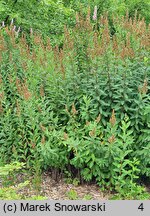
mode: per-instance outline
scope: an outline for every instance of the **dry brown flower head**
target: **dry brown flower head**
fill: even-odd
[[[64,140],[67,140],[68,139],[68,135],[65,131],[63,136]]]
[[[95,121],[97,122],[95,123],[99,123],[101,119],[101,114],[99,114]]]
[[[148,90],[148,84],[147,79],[145,79],[142,87],[139,87],[138,89],[141,95],[142,94],[146,94]]]
[[[94,126],[93,130],[90,131],[89,134],[91,137],[95,136],[96,132],[96,128]]]
[[[72,110],[71,111],[73,115],[76,115],[78,112],[75,107],[74,102],[72,105]]]
[[[110,123],[112,127],[114,126],[116,122],[115,111],[113,108],[111,119],[110,117]]]
[[[42,86],[41,84],[40,89],[40,96],[43,97],[45,96],[43,84]]]
[[[108,140],[110,144],[111,142],[111,144],[115,142],[115,140],[116,140],[114,135],[112,135]]]
[[[45,144],[45,136],[43,134],[41,141],[42,144]]]
[[[40,127],[43,132],[46,130],[46,127],[43,126],[41,122]]]
[[[86,120],[86,126],[89,126],[90,124],[90,122]]]

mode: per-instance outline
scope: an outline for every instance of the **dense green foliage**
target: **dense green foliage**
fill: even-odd
[[[124,15],[125,15],[127,10],[129,11],[130,18],[131,17],[133,17],[136,10],[137,10],[138,14],[141,14],[143,18],[144,16],[148,24],[150,20],[150,4],[149,0],[109,0],[78,0],[80,1],[72,0],[63,0],[64,4],[65,2],[67,6],[71,5],[71,7],[75,10],[79,10],[79,9],[82,4],[85,9],[86,12],[86,7],[89,5],[93,11],[95,5],[97,5],[98,9],[98,15],[99,17],[102,13],[109,12],[110,15],[118,14],[119,16]],[[55,2],[57,2],[56,0]]]
[[[26,197],[25,195],[21,194],[19,194],[19,191],[25,187],[27,187],[28,186],[30,182],[27,180],[23,182],[17,183],[16,178],[18,172],[21,172],[22,175],[23,171],[24,167],[25,169],[25,165],[24,163],[14,162],[15,163],[8,164],[4,166],[0,167],[0,176],[1,180],[2,188],[0,188],[0,199],[3,200],[17,200],[22,199],[39,200],[44,200],[47,198],[42,196],[38,196]]]
[[[134,18],[135,11],[143,17],[145,17],[146,22],[149,23],[150,21],[150,5],[149,0],[136,0],[132,1],[128,0],[124,1],[124,0],[80,0],[79,1],[73,0],[14,0],[0,0],[0,20],[1,24],[4,20],[5,25],[10,25],[12,18],[16,29],[21,28],[21,31],[26,32],[28,35],[32,27],[33,31],[40,32],[43,36],[47,35],[51,38],[52,44],[56,45],[56,43],[62,46],[64,28],[64,24],[72,28],[75,24],[75,18],[76,12],[81,12],[85,14],[90,6],[92,12],[94,10],[94,6],[97,5],[97,13],[98,19],[104,12],[109,12],[109,24],[113,29],[112,22],[112,18],[116,13],[120,16],[125,15],[127,10],[128,10],[130,17]],[[93,15],[91,12],[91,17]]]
[[[67,25],[71,26],[73,25],[75,21],[74,17],[74,11],[70,8],[65,8],[61,2],[57,2],[55,3],[54,1],[50,0],[45,3],[43,3],[47,1],[28,0],[23,1],[21,0],[14,1],[10,0],[6,1],[0,1],[0,18],[1,22],[4,21],[6,25],[11,23],[12,18],[17,31],[20,26],[21,31],[26,32],[28,35],[32,27],[33,31],[40,32],[43,36],[47,35],[50,36],[54,44],[58,43],[58,40],[61,45],[64,24],[68,23],[67,24]]]
[[[34,172],[34,181],[39,185],[41,171],[45,169],[51,169],[53,177],[67,172],[81,181],[94,181],[103,189],[114,190],[119,193],[119,198],[137,199],[148,198],[141,186],[137,186],[137,180],[142,177],[150,178],[150,92],[149,35],[150,25],[149,27],[148,1],[104,1],[100,0],[90,1],[34,1],[11,1],[0,1],[0,18],[3,22],[0,31],[0,153],[0,165],[16,161],[24,162],[27,168]],[[145,18],[139,17],[140,12]],[[17,29],[21,25],[21,32]]]

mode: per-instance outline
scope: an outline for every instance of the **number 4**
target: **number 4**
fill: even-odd
[[[139,210],[143,211],[144,210],[143,203],[141,203],[138,208]]]

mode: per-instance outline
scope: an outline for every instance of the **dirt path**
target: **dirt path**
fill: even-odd
[[[99,187],[95,185],[86,185],[86,184],[79,186],[75,186],[72,184],[68,184],[61,181],[59,183],[55,183],[49,176],[47,176],[43,179],[42,186],[44,194],[44,195],[50,199],[64,199],[62,200],[68,199],[72,197],[79,199],[83,199],[85,197],[90,197],[91,199],[100,200],[104,200],[108,199],[109,195],[107,195],[101,192]]]
[[[79,199],[83,199],[102,200],[108,200],[108,199],[110,196],[110,194],[108,194],[101,192],[99,187],[97,185],[93,184],[89,185],[85,184],[76,186],[73,184],[69,184],[64,182],[64,180],[61,180],[58,182],[55,181],[51,178],[50,173],[43,173],[42,178],[41,188],[40,191],[40,195],[47,197],[48,199],[57,200]],[[31,196],[36,195],[36,194],[35,190],[31,187],[29,188],[25,188],[21,193],[28,195],[26,196]]]

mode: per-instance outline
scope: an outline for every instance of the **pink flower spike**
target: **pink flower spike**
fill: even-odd
[[[13,20],[12,18],[10,25],[11,27],[13,24]]]
[[[97,6],[95,6],[94,9],[93,20],[96,20],[97,18]]]
[[[4,21],[2,21],[2,27],[5,27]]]
[[[12,31],[15,31],[16,29],[16,27],[15,24]]]

